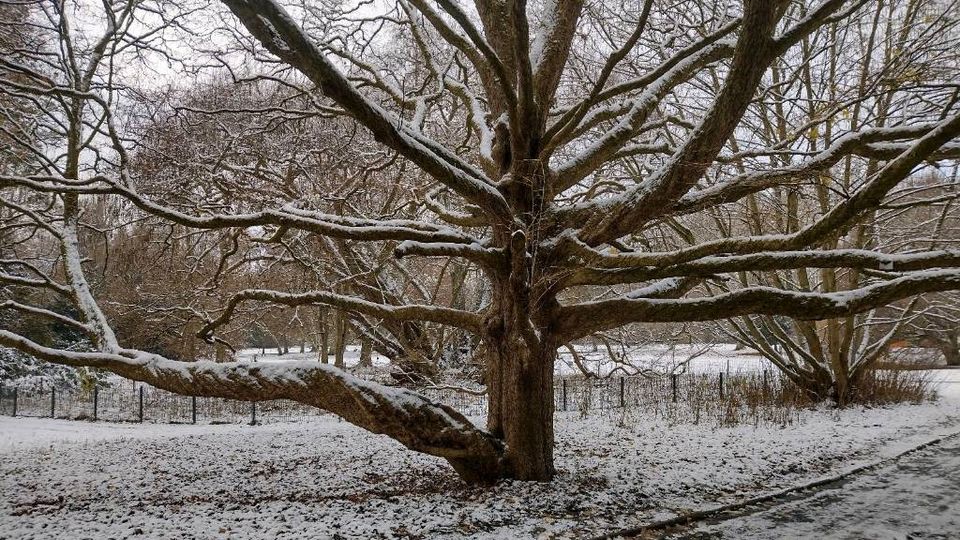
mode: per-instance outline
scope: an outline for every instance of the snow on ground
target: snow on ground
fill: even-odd
[[[941,399],[960,402],[960,369],[936,369],[927,371]]]
[[[627,358],[625,370],[631,375],[638,368],[664,374],[675,373],[734,373],[757,372],[766,369],[774,369],[774,365],[751,349],[736,350],[733,344],[698,344],[690,345],[644,344],[624,351],[615,350],[614,353]],[[611,361],[609,352],[602,346],[597,348],[587,345],[577,345],[576,349],[585,367],[604,376],[623,364]],[[577,375],[582,374],[573,359],[572,355],[567,349],[560,349],[556,371],[561,375]]]
[[[387,437],[372,435],[330,416],[306,423],[262,426],[139,426],[11,418],[0,418],[0,437],[6,441],[0,449],[0,538],[358,538],[580,538],[793,485],[862,463],[871,462],[938,435],[960,430],[960,400],[947,398],[936,403],[885,408],[812,411],[801,422],[784,428],[743,426],[732,428],[692,425],[669,426],[660,421],[634,415],[580,416],[576,413],[557,414],[557,478],[551,483],[506,482],[489,489],[464,486],[443,461],[409,451]]]
[[[235,360],[243,362],[266,362],[270,363],[296,361],[319,361],[319,355],[309,347],[305,347],[305,351],[301,353],[299,347],[290,347],[288,354],[280,354],[277,348],[254,348],[242,349],[237,352]],[[354,367],[359,363],[360,355],[360,345],[347,345],[345,349],[344,362],[347,367]],[[385,367],[390,365],[389,359],[374,352],[371,356],[371,362],[378,367]],[[328,363],[333,364],[335,359],[333,354],[328,354]]]
[[[627,373],[633,373],[635,368],[641,368],[661,373],[685,372],[696,373],[716,373],[723,371],[730,373],[761,371],[765,369],[774,369],[771,363],[752,350],[736,350],[733,344],[688,345],[684,344],[672,346],[646,343],[640,346],[630,347],[626,352],[629,366]],[[253,348],[240,350],[235,358],[239,361],[280,362],[305,360],[312,361],[318,360],[317,354],[308,347],[302,354],[297,346],[281,356],[276,348]],[[603,345],[596,348],[589,345],[577,345],[576,349],[588,369],[606,375],[621,364],[611,362],[609,353]],[[556,371],[558,375],[580,375],[570,352],[560,348]],[[359,363],[359,346],[351,345],[346,348],[344,357],[346,366],[353,367]],[[378,367],[387,367],[391,364],[387,358],[375,353],[372,357],[373,364]],[[332,353],[327,360],[333,364]],[[616,355],[625,352],[615,350]]]

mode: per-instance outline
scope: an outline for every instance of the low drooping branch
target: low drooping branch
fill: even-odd
[[[960,289],[960,270],[932,270],[912,274],[853,290],[831,293],[791,291],[768,287],[753,287],[708,297],[673,300],[623,298],[567,305],[560,308],[556,317],[558,333],[566,340],[574,340],[592,333],[636,322],[688,322],[724,319],[751,314],[782,315],[804,320],[815,320],[843,317],[880,307],[895,301],[920,294]]]
[[[475,481],[494,481],[501,465],[502,444],[452,408],[409,390],[384,386],[357,378],[329,365],[315,362],[247,363],[179,362],[141,351],[124,350],[119,354],[92,352],[80,353],[47,348],[6,330],[0,330],[0,345],[17,349],[49,362],[76,367],[96,367],[178,394],[252,401],[287,399],[314,406],[341,416],[347,421],[374,433],[385,434],[411,449],[447,459],[465,479]]]

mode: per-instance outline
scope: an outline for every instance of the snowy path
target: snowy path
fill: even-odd
[[[811,496],[777,505],[769,509],[701,527],[696,530],[668,537],[680,540],[813,538],[824,539],[947,539],[960,537],[960,437],[955,437],[884,467],[815,491]]]

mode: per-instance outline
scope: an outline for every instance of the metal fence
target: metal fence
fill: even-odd
[[[56,390],[27,392],[13,388],[0,388],[0,411],[1,415],[122,422],[181,423],[265,423],[295,421],[318,416],[325,413],[317,408],[286,400],[275,400],[259,402],[248,402],[217,398],[202,398],[178,395],[145,385],[139,385],[131,389],[95,389],[87,392]]]
[[[0,415],[95,420],[119,422],[187,423],[266,423],[299,421],[328,414],[314,407],[287,400],[251,402],[217,398],[201,398],[178,395],[146,385],[134,385],[127,389],[120,388],[94,389],[86,392],[70,390],[25,391],[10,387],[0,387]],[[559,412],[611,411],[631,408],[660,411],[681,404],[701,403],[707,401],[738,401],[738,393],[743,396],[756,394],[756,388],[770,389],[771,394],[784,386],[784,382],[777,374],[765,372],[736,375],[725,380],[724,374],[689,374],[658,377],[614,377],[602,379],[589,379],[570,377],[556,379],[554,387],[555,409]],[[419,392],[436,401],[444,403],[468,416],[485,416],[487,412],[487,397],[455,388],[420,388]]]

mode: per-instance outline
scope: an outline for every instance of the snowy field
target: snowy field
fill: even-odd
[[[267,362],[271,363],[293,361],[319,361],[319,355],[308,346],[303,353],[298,347],[290,347],[288,354],[280,354],[277,348],[251,348],[239,350],[236,354],[236,360],[243,362]],[[354,367],[359,363],[360,355],[360,347],[356,345],[347,345],[345,349],[344,360],[346,367]],[[388,359],[374,352],[371,356],[372,363],[376,366],[384,367],[390,364]],[[333,354],[328,354],[328,362],[333,364],[335,359]]]
[[[625,362],[612,362],[608,351],[603,345],[596,348],[586,345],[577,345],[576,349],[587,369],[605,376],[619,366],[627,371],[617,371],[621,374],[633,374],[640,369],[666,374],[673,373],[716,373],[722,371],[729,373],[752,372],[775,368],[768,361],[752,350],[736,350],[733,344],[689,345],[666,346],[646,343],[641,346],[630,347],[624,350],[614,349],[614,353],[626,358]],[[307,347],[304,353],[299,352],[299,348],[291,348],[287,354],[280,355],[277,349],[242,349],[237,354],[237,361],[271,363],[303,360],[312,361],[319,360],[318,354]],[[560,349],[555,373],[564,376],[581,374],[568,350]],[[350,345],[346,348],[344,360],[347,367],[355,367],[359,362],[359,346]],[[389,359],[374,353],[371,362],[378,367],[390,366]],[[334,363],[333,355],[328,356],[328,363]]]
[[[441,460],[413,453],[385,437],[373,435],[328,416],[308,423],[251,426],[124,425],[0,417],[0,538],[185,538],[322,538],[327,539],[416,538],[582,538],[794,485],[889,456],[920,442],[960,430],[960,371],[939,371],[943,399],[936,403],[886,408],[812,411],[800,423],[783,428],[742,426],[731,428],[691,425],[670,426],[644,417],[557,415],[557,478],[551,483],[504,483],[489,489],[465,487]]]

